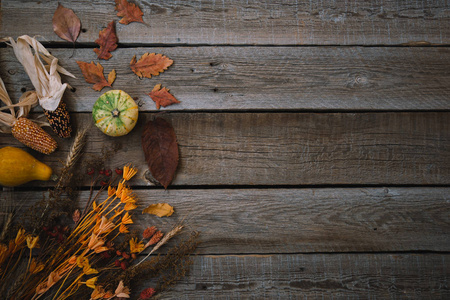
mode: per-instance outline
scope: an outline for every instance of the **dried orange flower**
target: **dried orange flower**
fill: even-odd
[[[105,290],[100,286],[96,286],[94,290],[91,295],[91,299],[94,300],[103,298],[103,297],[105,294]]]
[[[127,202],[124,207],[125,210],[128,211],[133,210],[133,209],[137,208],[137,205],[134,204],[134,202]]]
[[[108,189],[108,197],[109,197],[113,196],[116,192],[116,189],[113,187],[109,186]]]
[[[137,169],[132,167],[131,165],[128,165],[124,167],[123,172],[123,179],[127,181],[128,181],[137,173]]]
[[[119,197],[123,196],[122,195],[123,190],[124,188],[124,184],[121,182],[119,182],[116,192],[116,196]]]
[[[27,243],[27,247],[30,249],[37,248],[39,248],[39,245],[37,244],[39,240],[39,236],[34,237],[30,235],[26,239]]]
[[[127,211],[123,217],[122,218],[122,222],[120,223],[125,224],[133,224],[133,222],[130,215],[129,215]]]
[[[19,229],[16,236],[15,241],[15,243],[16,245],[20,245],[25,242],[27,238],[25,234],[25,229]]]
[[[146,249],[147,247],[157,243],[160,241],[164,234],[161,231],[157,231],[147,243],[145,246]]]
[[[156,226],[153,226],[146,228],[143,233],[143,237],[144,239],[148,239],[152,237],[153,235],[157,230]]]
[[[130,291],[128,287],[125,287],[123,282],[122,279],[119,283],[119,284],[115,291],[114,296],[118,298],[130,298],[129,293],[130,295]]]
[[[98,278],[96,277],[95,277],[88,279],[85,283],[85,285],[93,289],[95,289],[95,285],[97,281]]]
[[[30,264],[29,270],[29,273],[34,274],[38,273],[43,270],[45,265],[41,263],[37,263],[35,259],[33,258]]]
[[[133,238],[129,240],[130,248],[130,253],[139,253],[143,251],[145,249],[144,244],[142,241],[137,242],[137,238]]]
[[[119,228],[119,232],[122,233],[129,233],[129,231],[127,227],[123,224],[121,224]]]

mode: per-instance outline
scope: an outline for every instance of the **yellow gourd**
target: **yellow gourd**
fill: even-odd
[[[45,164],[39,161],[29,154],[21,149],[8,146],[0,149],[0,185],[11,187],[23,184],[33,180],[40,180],[45,181],[50,179],[52,174],[52,169]]]

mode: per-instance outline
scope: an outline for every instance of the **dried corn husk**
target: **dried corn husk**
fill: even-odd
[[[6,90],[3,80],[0,77],[0,100],[6,105],[0,108],[0,132],[5,133],[11,133],[11,128],[16,120],[20,117],[26,117],[33,106],[37,105],[38,99],[35,91],[29,91],[24,93],[19,100],[18,104],[13,104]],[[47,123],[37,122],[41,127]],[[3,110],[9,110],[9,113],[3,112]],[[19,108],[16,112],[15,108]]]
[[[23,94],[17,104],[13,104],[7,92],[2,79],[0,77],[0,100],[6,105],[0,108],[0,132],[5,133],[12,133],[14,137],[27,146],[42,153],[49,154],[55,151],[57,147],[57,142],[47,133],[39,126],[41,126],[48,123],[32,121],[26,118],[32,106],[36,105],[38,101],[37,95],[35,91],[30,91]],[[9,112],[1,112],[4,110],[9,110]]]
[[[0,42],[5,41],[13,48],[16,57],[23,66],[31,81],[36,91],[39,102],[43,109],[50,111],[56,110],[60,102],[64,92],[68,85],[67,83],[62,84],[61,80],[60,73],[74,78],[76,77],[60,66],[57,58],[50,54],[44,46],[34,38],[27,35],[24,35],[17,38],[17,42],[11,37],[0,39]],[[33,55],[33,53],[31,49],[35,50]]]

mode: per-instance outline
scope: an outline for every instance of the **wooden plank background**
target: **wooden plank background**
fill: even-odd
[[[156,111],[156,106],[147,94],[159,83],[168,87],[181,103],[160,110],[272,110],[276,109],[289,110],[309,109],[314,110],[445,110],[450,107],[450,50],[446,48],[429,48],[377,47],[373,48],[351,47],[178,47],[160,48],[127,48],[115,50],[110,60],[100,62],[104,67],[105,77],[114,68],[117,72],[117,80],[112,86],[116,89],[124,89],[133,97],[138,97],[142,102],[141,111]],[[67,82],[76,88],[76,92],[66,92],[66,99],[71,110],[81,112],[91,112],[94,103],[101,93],[93,91],[92,85],[86,84],[76,61],[96,62],[96,55],[92,49],[51,49],[52,53],[61,60],[61,64],[75,75],[77,79],[67,78]],[[19,99],[23,89],[32,90],[33,86],[14,56],[11,48],[1,52],[2,69],[0,73],[12,98]],[[158,77],[140,79],[130,70],[129,63],[135,54],[138,58],[146,52],[162,53],[174,60],[174,65]]]
[[[304,1],[282,0],[216,1],[136,0],[147,24],[116,25],[120,44],[109,61],[101,61],[106,74],[114,68],[118,74],[114,89],[124,89],[141,104],[138,125],[128,136],[120,138],[107,137],[94,127],[89,133],[85,159],[111,148],[121,149],[105,163],[112,168],[132,161],[140,170],[133,182],[140,200],[140,208],[154,202],[168,202],[175,207],[175,216],[169,219],[156,219],[146,215],[136,216],[136,227],[144,227],[150,223],[169,230],[171,223],[186,217],[188,230],[200,230],[202,242],[190,274],[162,298],[169,299],[360,299],[446,299],[450,297],[448,285],[449,276],[450,115],[450,4],[446,1]],[[84,80],[75,61],[98,61],[93,50],[98,32],[113,20],[118,21],[113,1],[61,0],[61,4],[73,10],[81,18],[83,30],[75,46],[60,39],[53,33],[51,21],[57,1],[1,0],[0,36],[36,35],[77,79],[62,78],[76,88],[64,95],[76,128],[91,123],[91,108],[101,92],[96,92]],[[180,149],[180,164],[174,181],[167,191],[149,181],[140,141],[143,124],[156,116],[166,119],[174,126]],[[0,45],[0,75],[14,101],[25,91],[34,89],[9,47]],[[147,52],[163,53],[176,61],[165,73],[151,79],[140,79],[128,68],[131,58]],[[52,183],[34,182],[15,188],[14,198],[25,208],[37,201]],[[147,94],[158,82],[168,87],[182,103],[158,110]],[[56,138],[60,147],[54,154],[47,156],[28,149],[35,157],[48,164],[58,173],[72,141]],[[27,149],[7,134],[0,134],[0,148],[9,145]],[[81,181],[80,202],[86,198],[89,180]],[[0,200],[8,194],[0,191]]]

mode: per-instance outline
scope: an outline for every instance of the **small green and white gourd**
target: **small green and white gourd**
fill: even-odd
[[[138,106],[134,100],[128,94],[121,90],[112,90],[105,93],[98,98],[94,105],[92,113],[95,124],[101,131],[107,135],[116,137],[128,134],[136,125],[138,118]]]

